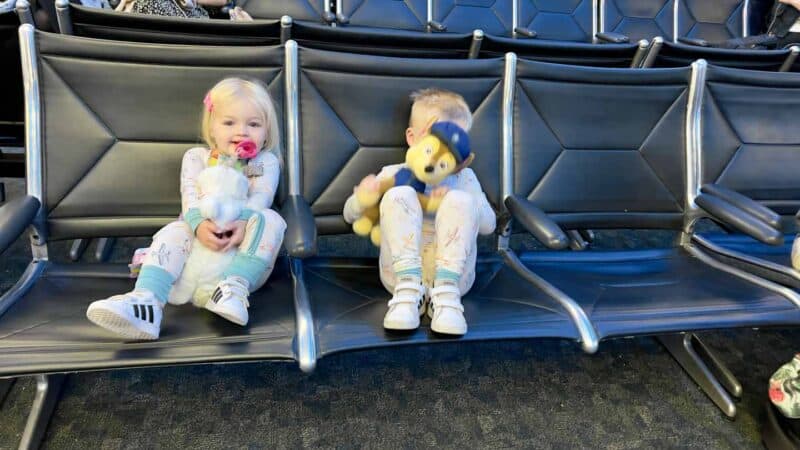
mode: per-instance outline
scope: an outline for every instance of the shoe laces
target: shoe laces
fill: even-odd
[[[404,303],[417,305],[421,296],[424,294],[424,288],[422,284],[414,282],[400,282],[395,286],[393,298],[388,303],[389,307],[399,304],[403,304]],[[416,293],[411,293],[410,291],[414,291]]]
[[[248,301],[249,291],[247,287],[235,277],[228,277],[220,282],[218,286],[222,294],[217,303],[220,303],[232,299],[240,300],[245,306],[249,308],[249,299]]]
[[[431,291],[431,301],[434,306],[434,310],[437,310],[442,307],[448,307],[456,309],[464,313],[464,308],[460,300],[460,295],[461,293],[459,287],[451,284],[444,284],[433,288]],[[442,298],[443,294],[453,294],[448,298]]]
[[[129,303],[141,303],[146,304],[161,305],[161,302],[157,301],[152,293],[144,291],[132,291],[127,293],[109,298],[109,300],[124,302]]]

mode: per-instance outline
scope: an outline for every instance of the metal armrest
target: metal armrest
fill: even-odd
[[[525,198],[515,195],[505,198],[505,205],[513,218],[521,223],[523,227],[541,242],[550,249],[559,250],[568,248],[570,241],[566,234],[558,225],[555,221],[548,217],[546,213],[535,206]]]
[[[522,36],[528,38],[533,38],[537,37],[537,33],[534,31],[527,28],[521,27],[517,27],[515,28],[514,29],[514,34]]]
[[[784,237],[782,232],[772,227],[763,221],[747,213],[746,211],[723,199],[707,193],[702,193],[696,197],[695,202],[697,205],[710,215],[710,218],[721,222],[768,245],[781,245],[784,241]]]
[[[341,25],[345,25],[349,24],[350,20],[349,16],[345,15],[341,13],[337,13],[335,16],[336,18],[336,22]]]
[[[430,31],[441,32],[445,32],[448,28],[443,24],[437,21],[432,20],[428,22],[428,27]]]
[[[33,221],[40,207],[40,203],[38,199],[32,196],[26,196],[14,199],[0,206],[0,253],[5,252],[8,248],[27,228]]]
[[[629,37],[625,35],[619,33],[609,32],[600,32],[595,35],[599,40],[610,43],[618,43],[616,44],[625,43],[629,43]]]
[[[330,11],[325,11],[322,15],[322,19],[323,23],[330,25],[336,22],[336,14]]]
[[[290,256],[300,258],[306,258],[315,255],[317,251],[317,232],[314,217],[307,202],[303,197],[296,195],[292,195],[287,198],[281,210],[281,214],[288,225],[284,237],[284,246]]]
[[[698,38],[680,37],[676,40],[680,43],[693,46],[704,47],[710,47],[709,42],[704,39]]]
[[[781,219],[780,215],[769,208],[742,194],[715,184],[706,184],[701,187],[701,192],[713,195],[727,202],[764,222],[768,225],[780,231],[781,229]]]

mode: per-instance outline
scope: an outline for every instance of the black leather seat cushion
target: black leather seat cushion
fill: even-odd
[[[784,62],[789,54],[789,50],[760,50],[738,49],[705,48],[678,43],[664,42],[654,62],[654,67],[683,67],[689,65],[694,61],[701,58],[706,60],[710,63],[721,66],[753,70],[760,70],[777,71]]]
[[[439,336],[430,331],[428,318],[424,317],[420,328],[413,332],[390,332],[383,329],[382,322],[391,294],[381,285],[376,259],[314,259],[306,262],[304,273],[315,321],[318,348],[321,356],[339,351],[384,346],[444,342],[455,340],[465,341],[510,338],[556,337],[577,339],[578,335],[573,324],[556,302],[503,266],[497,257],[479,260],[475,285],[462,300],[469,329],[467,334],[461,338]]]
[[[624,251],[550,252],[532,252],[519,256],[526,266],[553,284],[582,305],[601,338],[606,337],[734,327],[775,325],[800,323],[800,309],[783,297],[706,265],[679,248]]]
[[[126,267],[122,265],[95,267],[80,275],[60,273],[58,267],[51,267],[23,298],[19,299],[0,319],[0,375],[17,375],[53,372],[159,365],[274,359],[295,359],[292,345],[295,329],[291,279],[284,259],[279,261],[267,284],[250,297],[250,323],[243,328],[209,312],[191,305],[177,306],[167,305],[162,323],[161,336],[157,341],[126,342],[89,322],[85,315],[87,307],[92,301],[128,291],[133,287],[134,280],[125,277]]]

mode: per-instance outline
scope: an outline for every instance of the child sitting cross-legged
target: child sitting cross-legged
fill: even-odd
[[[286,227],[284,220],[270,208],[277,188],[280,172],[280,150],[278,122],[274,106],[266,89],[260,82],[228,77],[216,84],[207,94],[203,102],[202,135],[208,147],[191,148],[184,154],[180,176],[182,217],[156,232],[132,292],[93,302],[87,309],[88,320],[125,338],[150,340],[159,338],[164,305],[168,302],[179,304],[194,299],[196,304],[236,324],[245,325],[248,321],[249,294],[264,284],[274,265]],[[230,203],[211,203],[211,192],[202,190],[204,183],[216,183],[214,193],[230,194]],[[220,270],[208,274],[209,261],[217,261]],[[202,283],[198,283],[199,273],[206,273]],[[223,223],[218,217],[227,217]]]

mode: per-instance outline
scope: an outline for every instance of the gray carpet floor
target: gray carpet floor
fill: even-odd
[[[701,334],[740,380],[745,388],[736,421],[726,419],[653,338],[620,339],[604,342],[596,355],[583,354],[576,343],[557,340],[504,341],[397,348],[339,354],[321,359],[315,372],[305,376],[294,364],[269,362],[233,365],[208,365],[70,374],[45,436],[43,448],[431,448],[669,448],[736,449],[761,447],[759,427],[769,375],[800,349],[800,330],[737,330]],[[0,449],[17,447],[35,391],[33,379],[18,379],[0,406]],[[0,291],[9,288],[30,258],[24,238],[0,258]],[[599,237],[600,243],[625,246],[663,243],[668,237],[656,234],[633,238],[612,234]],[[112,258],[122,260],[146,240],[119,242]],[[327,241],[322,251],[337,252],[347,241]],[[22,188],[18,182],[6,180],[10,196],[18,195]],[[53,258],[66,256],[66,243],[52,246]]]

